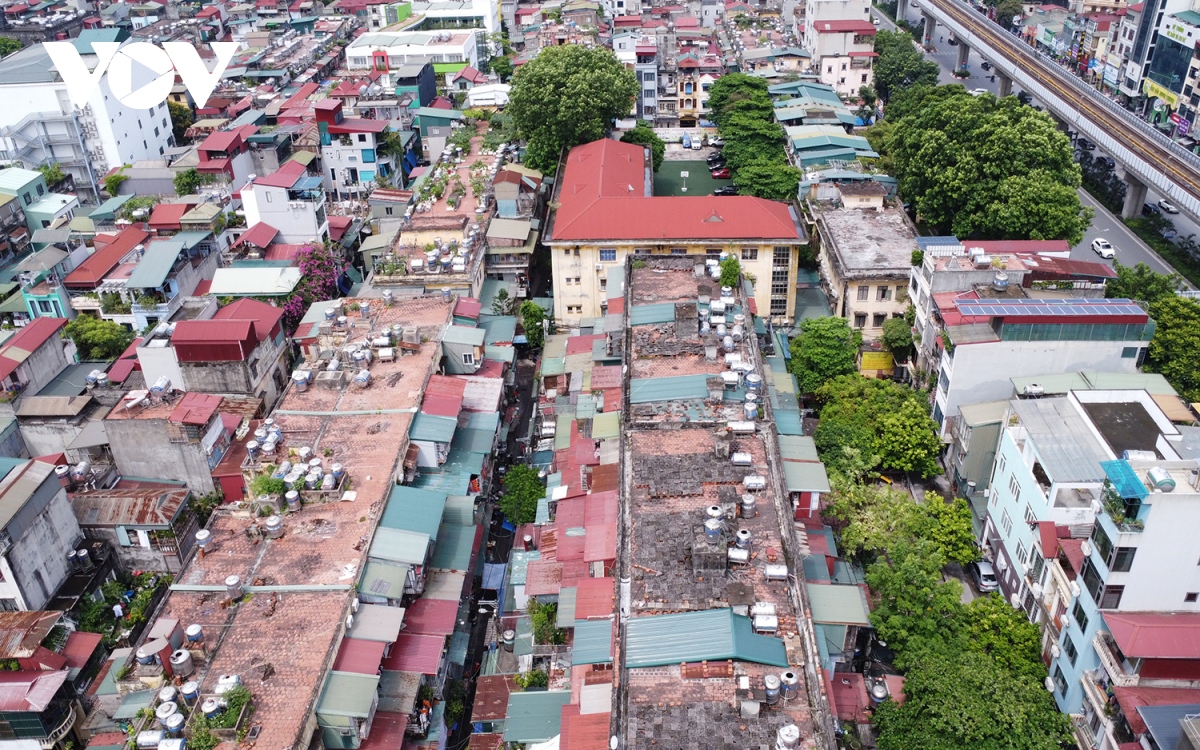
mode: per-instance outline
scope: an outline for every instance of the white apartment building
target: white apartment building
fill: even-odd
[[[329,224],[325,207],[326,201],[322,178],[308,175],[303,164],[293,161],[287,163],[272,175],[257,177],[240,190],[248,228],[262,222],[278,230],[277,243],[304,244],[314,240],[323,241],[329,237]]]
[[[73,175],[79,197],[86,202],[96,201],[104,174],[113,167],[145,160],[158,160],[173,143],[170,116],[165,102],[149,110],[132,109],[120,103],[109,88],[107,77],[103,78],[85,108],[77,109],[71,105],[66,87],[41,45],[23,49],[0,62],[0,137],[0,159],[19,162],[28,169],[57,162],[64,172]],[[93,66],[95,55],[83,54],[83,60]]]
[[[468,29],[459,31],[419,31],[366,33],[354,40],[346,50],[347,66],[349,70],[382,70],[396,68],[406,64],[441,63],[462,63],[479,68],[478,36],[487,32]]]
[[[797,35],[803,39],[803,47],[812,54],[811,63],[821,82],[831,86],[842,96],[856,96],[861,86],[873,86],[874,37],[877,29],[870,21],[870,0],[806,0],[803,15],[798,18],[797,25],[803,20],[803,29],[797,28]]]

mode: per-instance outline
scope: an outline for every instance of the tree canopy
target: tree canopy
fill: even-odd
[[[1178,273],[1162,274],[1154,272],[1147,264],[1140,262],[1134,266],[1125,266],[1114,260],[1114,269],[1118,278],[1108,280],[1105,297],[1119,299],[1129,299],[1149,303],[1153,303],[1164,297],[1174,296],[1176,292],[1186,287],[1182,278]]]
[[[176,145],[182,145],[187,142],[186,133],[187,129],[194,123],[195,117],[194,112],[184,104],[172,101],[168,101],[168,108],[170,116],[174,138]]]
[[[639,85],[632,70],[627,69],[612,52],[602,47],[591,48],[580,45],[562,45],[546,48],[513,75],[509,101],[506,110],[527,142],[526,164],[548,173],[556,170],[560,153],[563,149],[604,138],[611,130],[614,119],[628,115]]]
[[[1200,401],[1200,302],[1171,294],[1161,296],[1149,306],[1149,312],[1157,327],[1149,346],[1145,363],[1145,370],[1161,373],[1188,403]]]
[[[80,315],[65,326],[63,334],[75,343],[80,360],[106,361],[115,359],[131,344],[135,337],[133,332],[112,321],[98,318],[88,315]]]
[[[881,340],[898,361],[904,361],[908,356],[913,346],[914,338],[911,325],[903,318],[890,318],[884,322]]]
[[[545,489],[536,469],[526,465],[514,465],[509,468],[502,481],[503,491],[500,501],[500,508],[508,521],[516,525],[527,523],[531,523],[535,520],[538,501],[545,496]]]
[[[546,318],[546,311],[539,305],[531,300],[526,300],[520,306],[519,310],[523,329],[529,347],[539,348],[544,342],[544,333],[543,322]]]
[[[1081,205],[1076,190],[1081,185],[1080,168],[1074,161],[1070,142],[1049,117],[1008,97],[998,100],[990,96],[971,96],[960,85],[908,89],[899,107],[890,107],[893,129],[887,144],[902,195],[913,203],[919,216],[937,231],[965,238],[992,239],[1063,239],[1077,245],[1093,214]]]
[[[823,317],[804,320],[800,326],[801,334],[790,341],[791,358],[788,369],[798,378],[801,393],[813,393],[827,381],[838,376],[856,372],[855,364],[862,337],[861,331],[853,329],[845,319],[837,317]]]
[[[936,86],[938,81],[939,69],[937,63],[927,59],[915,48],[912,36],[904,31],[891,31],[881,30],[876,34],[874,48],[877,55],[874,66],[874,78],[875,92],[886,103],[896,91],[916,85]]]
[[[948,504],[931,492],[923,503],[916,503],[908,493],[878,483],[861,483],[841,472],[835,472],[825,516],[836,521],[841,528],[840,547],[850,554],[875,554],[894,548],[903,543],[913,544],[924,541],[944,559],[962,563],[979,560],[979,552],[974,540],[970,511],[964,500],[958,499]]]
[[[760,107],[765,106],[769,115],[772,105],[766,79],[742,73],[730,73],[719,78],[710,86],[708,104],[710,112],[710,119],[719,126],[726,115],[726,109],[737,102],[748,101]]]
[[[7,56],[23,48],[23,44],[19,40],[11,37],[0,37],[0,57]]]
[[[733,181],[740,194],[781,201],[796,200],[798,185],[803,176],[803,171],[789,165],[786,161],[757,160],[741,166],[733,176]]]
[[[338,282],[345,264],[325,245],[313,245],[301,248],[297,255],[297,266],[301,272],[301,280],[283,305],[283,326],[289,335],[293,333],[307,310],[314,302],[333,299],[339,296]]]
[[[634,128],[624,133],[621,138],[622,142],[637,144],[650,147],[653,161],[653,170],[658,171],[664,158],[666,148],[664,143],[654,131],[650,123],[641,120]]]

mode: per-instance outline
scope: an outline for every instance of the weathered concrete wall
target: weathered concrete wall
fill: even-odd
[[[64,342],[56,335],[32,353],[17,369],[17,378],[26,384],[22,394],[35,394],[66,368],[69,363],[65,350]]]
[[[82,534],[64,490],[52,476],[34,495],[26,506],[47,501],[45,495],[53,493],[43,511],[32,518],[28,526],[9,552],[7,558],[17,583],[24,596],[27,608],[33,610],[41,609],[69,574],[69,567],[66,557]]]
[[[54,421],[30,421],[22,420],[20,426],[20,432],[28,449],[33,456],[45,456],[66,451],[69,444],[80,433],[87,421],[65,420]]]
[[[168,440],[165,420],[151,419],[110,420],[105,422],[111,452],[118,468],[123,475],[182,481],[196,494],[208,494],[214,491],[214,484],[201,443],[173,443]]]

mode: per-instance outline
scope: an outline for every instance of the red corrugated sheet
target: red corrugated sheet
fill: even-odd
[[[404,632],[408,634],[421,634],[446,636],[452,633],[454,629],[459,605],[456,600],[438,600],[426,598],[418,598],[406,610],[404,620]]]
[[[265,250],[271,243],[278,234],[278,230],[264,222],[258,222],[245,231],[233,244],[233,247],[237,247],[247,243],[257,248]]]
[[[154,207],[150,216],[149,226],[156,231],[180,229],[180,221],[183,215],[193,208],[191,204],[183,203],[160,203]]]
[[[35,351],[58,333],[69,321],[64,318],[56,318],[38,317],[21,329],[0,350],[0,379],[7,378],[28,358],[29,354]]]
[[[31,657],[17,659],[20,669],[32,671],[66,669],[68,660],[61,654],[51,651],[43,646],[38,646]]]
[[[258,338],[254,322],[249,320],[187,320],[178,322],[170,340],[180,362],[228,361],[246,361],[256,346]]]
[[[529,596],[539,596],[556,595],[560,592],[562,577],[562,564],[556,560],[537,559],[529,562],[525,586],[525,593]]]
[[[269,338],[273,338],[279,334],[283,315],[283,310],[270,304],[249,298],[244,298],[235,301],[219,310],[214,316],[213,320],[246,320],[253,321],[255,332],[259,341]]]
[[[68,671],[64,669],[59,671],[32,671],[0,672],[0,711],[27,712],[40,712],[45,709],[68,677]]]
[[[359,750],[395,750],[403,746],[405,737],[405,732],[409,718],[407,714],[383,711],[377,711],[371,723],[370,735],[359,745]]]
[[[422,413],[433,415],[457,418],[461,410],[466,386],[466,382],[457,378],[439,375],[432,375],[426,387],[424,400],[421,409]]]
[[[473,710],[471,715],[472,721],[493,721],[504,719],[507,715],[507,707],[510,694],[517,689],[512,675],[487,675],[479,678],[477,682]]]
[[[302,177],[307,173],[304,165],[298,162],[292,161],[284,164],[277,171],[269,176],[255,178],[254,185],[282,188],[290,188]]]
[[[170,422],[200,426],[207,425],[221,404],[221,396],[190,392],[186,393],[168,417]]]
[[[1164,659],[1200,659],[1200,613],[1189,612],[1161,613],[1105,612],[1104,618],[1110,632],[1124,655],[1129,658]]]
[[[1114,687],[1111,688],[1133,733],[1138,736],[1149,730],[1137,709],[1142,706],[1200,704],[1200,689],[1182,688]]]
[[[584,561],[591,562],[614,560],[616,555],[618,498],[614,490],[588,495],[585,499],[585,526],[586,530]]]
[[[847,672],[835,672],[830,677],[832,686],[831,703],[835,704],[837,716],[842,720],[865,724],[870,722],[870,716],[867,711],[870,702],[862,674]]]
[[[607,750],[609,745],[611,713],[579,714],[579,707],[568,705],[563,707],[561,722],[560,750]]]
[[[331,241],[336,242],[340,242],[353,222],[353,217],[338,215],[328,216],[330,237]]]
[[[387,644],[383,642],[351,638],[344,638],[332,668],[335,671],[349,672],[372,675],[377,674],[383,659]]]
[[[99,284],[121,261],[135,246],[148,240],[151,235],[139,228],[129,227],[118,234],[116,238],[90,256],[65,278],[64,283],[66,287],[90,289]],[[99,248],[100,239],[98,235],[96,243]]]
[[[411,672],[429,675],[434,675],[438,673],[446,640],[445,636],[417,635],[401,633],[392,647],[390,655],[383,661],[383,669],[390,671]]]
[[[482,305],[480,300],[470,297],[460,297],[457,301],[453,312],[453,316],[477,319],[482,309]]]
[[[576,597],[575,615],[577,620],[608,617],[612,615],[614,610],[614,591],[615,579],[610,577],[602,578],[588,578],[577,581],[576,586],[577,590]]]
[[[65,657],[67,666],[72,669],[82,669],[94,654],[102,639],[101,634],[79,631],[72,631],[69,635],[61,653]]]
[[[591,354],[593,347],[593,342],[605,340],[605,334],[596,334],[594,335],[585,335],[573,336],[567,339],[567,344],[566,355],[586,353]]]

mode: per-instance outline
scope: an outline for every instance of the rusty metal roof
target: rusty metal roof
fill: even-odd
[[[62,616],[62,611],[24,611],[22,612],[0,612],[0,658],[10,659],[31,657],[39,646]]]
[[[139,488],[109,489],[71,495],[71,503],[81,527],[114,526],[149,527],[168,528],[191,493],[188,489],[170,485],[161,485]]]

